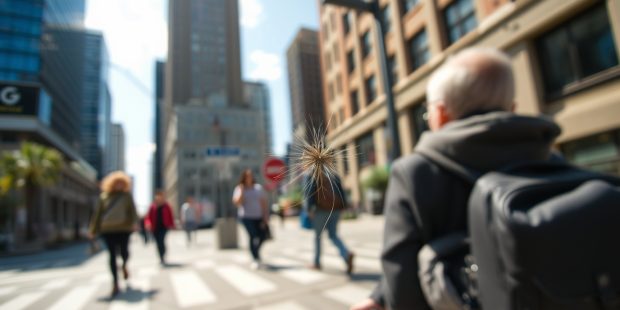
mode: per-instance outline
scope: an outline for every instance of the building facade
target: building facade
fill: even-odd
[[[169,50],[165,68],[163,120],[162,124],[163,156],[162,169],[165,191],[170,202],[177,208],[191,195],[198,201],[215,201],[218,216],[231,216],[233,208],[230,197],[239,174],[245,168],[253,169],[260,180],[260,166],[267,152],[265,137],[265,125],[268,94],[263,86],[253,85],[245,89],[241,79],[238,6],[238,1],[218,0],[169,1]]]
[[[165,62],[157,61],[155,65],[155,87],[154,118],[154,137],[155,149],[153,161],[152,193],[154,194],[158,189],[163,189],[163,176],[162,172],[164,147],[165,143],[163,139],[164,135],[162,127],[164,119],[163,115],[164,111],[164,88],[165,66]]]
[[[494,47],[503,50],[511,57],[515,73],[517,113],[550,116],[561,126],[563,131],[556,145],[571,162],[597,170],[620,174],[620,105],[616,99],[620,94],[620,68],[619,63],[620,39],[620,3],[615,0],[499,0],[380,0],[389,68],[393,78],[392,90],[394,94],[401,151],[405,155],[411,153],[422,132],[428,129],[424,117],[425,89],[428,78],[449,56],[467,47]],[[334,84],[339,85],[332,96],[324,96],[326,113],[339,116],[330,125],[328,139],[331,145],[345,154],[339,162],[339,168],[356,202],[362,201],[360,178],[370,166],[387,164],[389,146],[386,125],[387,112],[378,61],[376,32],[371,15],[325,4],[320,9],[321,26],[320,43],[323,89],[327,93]]]
[[[29,245],[42,245],[83,236],[97,195],[96,172],[84,159],[78,151],[82,94],[75,85],[76,75],[81,76],[79,59],[68,61],[62,60],[75,55],[52,54],[76,42],[69,40],[50,40],[48,29],[66,28],[83,25],[84,1],[7,0],[0,2],[0,92],[4,95],[0,101],[0,152],[17,150],[22,142],[35,142],[59,150],[64,157],[65,163],[59,182],[54,186],[41,190],[36,208],[32,210],[36,237]],[[23,191],[17,190],[11,193],[9,198],[1,197],[4,210],[0,216],[0,251],[19,250],[24,244],[26,210],[23,205]]]
[[[288,76],[293,126],[293,131],[303,131],[307,128],[313,128],[324,129],[327,123],[327,119],[323,107],[323,96],[321,78],[319,47],[319,36],[318,32],[310,29],[302,28],[297,33],[293,41],[289,46],[287,50],[287,58]]]
[[[251,110],[256,110],[260,111],[260,118],[261,122],[257,124],[255,129],[261,133],[261,140],[260,145],[263,149],[259,152],[265,156],[273,154],[273,146],[272,135],[273,131],[272,127],[271,108],[269,91],[265,83],[261,82],[250,82],[244,81],[244,99],[247,105],[253,109]]]
[[[105,174],[115,171],[125,171],[125,136],[123,128],[121,124],[112,124],[111,128],[110,137],[110,142],[106,153],[108,154],[105,159],[106,167]]]
[[[111,125],[111,96],[108,86],[108,78],[109,58],[104,39],[101,33],[93,31],[86,31],[82,34],[84,37],[84,64],[82,92],[83,97],[80,114],[80,152],[85,159],[98,171],[98,178],[103,178],[105,173],[104,168],[104,157],[107,156],[106,151],[109,144]]]

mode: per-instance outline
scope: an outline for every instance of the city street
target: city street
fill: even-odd
[[[245,231],[239,226],[239,250],[217,250],[215,229],[199,230],[196,243],[188,248],[183,231],[174,231],[167,236],[169,267],[160,267],[154,242],[145,245],[139,234],[132,234],[130,249],[129,280],[120,284],[122,292],[113,301],[107,300],[111,287],[111,278],[107,266],[107,252],[103,250],[92,256],[87,255],[87,244],[81,244],[33,255],[0,258],[0,309],[52,309],[56,310],[89,309],[238,309],[343,309],[367,296],[379,278],[379,256],[383,218],[365,215],[356,220],[341,221],[339,231],[345,243],[356,253],[354,274],[350,278],[344,273],[345,266],[325,233],[323,241],[322,273],[307,268],[313,254],[313,232],[299,229],[297,218],[289,218],[282,228],[278,217],[272,217],[271,226],[275,238],[261,249],[265,267],[257,271],[250,269],[250,255],[247,249]]]

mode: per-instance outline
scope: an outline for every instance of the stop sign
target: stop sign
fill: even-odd
[[[263,173],[266,178],[274,182],[278,182],[282,180],[286,173],[286,167],[285,162],[278,158],[273,157],[266,160],[263,166]]]

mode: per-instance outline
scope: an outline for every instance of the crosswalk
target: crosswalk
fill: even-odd
[[[240,244],[242,248],[237,250],[217,251],[212,247],[197,247],[183,252],[179,248],[186,249],[185,244],[172,239],[170,262],[172,266],[164,267],[160,266],[152,244],[148,246],[133,241],[129,266],[130,276],[129,281],[121,281],[121,292],[113,301],[108,298],[111,287],[111,278],[107,269],[107,253],[103,252],[80,265],[69,263],[67,259],[52,261],[37,272],[25,272],[27,264],[21,267],[8,266],[3,271],[0,266],[0,310],[40,309],[57,310],[105,309],[116,310],[185,309],[236,309],[277,310],[344,309],[369,295],[376,282],[367,275],[378,275],[380,271],[378,259],[380,245],[376,241],[354,243],[356,271],[363,275],[361,280],[353,281],[344,274],[344,263],[333,246],[325,242],[321,263],[324,271],[315,271],[306,267],[313,257],[313,249],[309,234],[302,243],[299,236],[281,234],[277,246],[273,243],[267,244],[263,250],[264,267],[256,271],[250,268],[251,259],[241,237]]]

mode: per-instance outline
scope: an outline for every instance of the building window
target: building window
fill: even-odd
[[[323,39],[325,41],[329,40],[328,39],[328,30],[327,23],[323,23],[322,27]]]
[[[380,17],[380,21],[382,26],[382,30],[384,34],[388,33],[391,29],[390,14],[390,5],[388,4],[381,10]]]
[[[345,35],[349,33],[351,28],[351,17],[349,12],[348,12],[344,14],[343,13],[342,19],[344,31]]]
[[[613,130],[562,144],[560,148],[566,159],[575,164],[590,169],[601,172],[620,175],[620,130]]]
[[[429,130],[427,118],[427,109],[426,104],[422,103],[415,106],[411,111],[410,118],[413,124],[413,131],[414,129],[413,135],[415,138],[414,144],[419,141],[420,137],[425,131]]]
[[[327,51],[324,57],[325,57],[326,71],[330,71],[332,65],[331,63],[331,59],[329,51]]]
[[[444,12],[444,16],[448,33],[449,44],[453,43],[471,31],[477,26],[477,22],[475,14],[475,10],[473,5],[472,0],[457,0],[447,7]]]
[[[376,82],[374,74],[365,81],[366,95],[366,105],[368,105],[375,100],[375,99],[377,95]]]
[[[356,115],[359,111],[359,104],[358,91],[356,90],[354,91],[352,91],[350,96],[351,106],[351,116],[352,116]]]
[[[333,47],[333,51],[334,63],[336,63],[340,61],[339,56],[339,52],[338,43],[336,42]]]
[[[388,67],[391,73],[391,82],[390,86],[392,87],[398,83],[398,63],[395,56],[394,55],[389,57],[388,62]]]
[[[411,11],[419,2],[419,0],[402,0],[402,6],[404,10],[404,14],[405,14]]]
[[[356,143],[357,145],[357,149],[359,153],[358,160],[358,166],[360,169],[367,166],[375,164],[375,153],[373,137],[373,132],[371,131],[357,139]]]
[[[354,51],[352,50],[347,53],[347,62],[349,73],[352,73],[355,69],[355,60]]]
[[[560,26],[539,38],[536,43],[538,51],[544,83],[547,95],[554,96],[560,95],[562,91],[590,76],[597,74],[610,68],[618,66],[618,57],[613,38],[605,5],[601,3],[590,10]]]
[[[366,58],[370,53],[372,48],[372,44],[370,34],[370,30],[369,30],[365,32],[362,37],[362,58]]]
[[[334,90],[333,83],[328,83],[328,99],[329,101],[333,101],[334,99]]]
[[[410,55],[412,67],[412,71],[414,71],[426,63],[429,59],[429,48],[427,36],[425,28],[418,33],[410,40],[409,45]]]
[[[342,93],[342,82],[340,73],[339,72],[336,76],[336,94],[338,94],[338,95]]]

